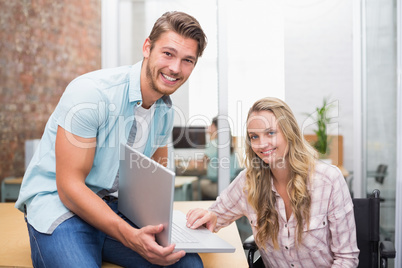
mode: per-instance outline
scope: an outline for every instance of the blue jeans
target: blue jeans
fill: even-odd
[[[34,267],[97,267],[101,267],[103,260],[112,263],[125,267],[161,267],[156,265],[151,264],[136,252],[126,247],[118,241],[110,237],[88,224],[77,216],[74,216],[58,226],[51,235],[38,232],[28,223],[28,230],[30,239],[31,251],[31,256]],[[188,253],[178,262],[170,267],[189,267],[194,268],[203,267],[202,261],[198,254],[192,254]],[[104,201],[117,213],[124,219],[132,225],[133,224],[118,212],[116,201]]]

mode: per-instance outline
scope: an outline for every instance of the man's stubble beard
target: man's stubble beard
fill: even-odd
[[[169,90],[164,91],[160,89],[157,85],[155,81],[158,79],[159,73],[156,71],[158,74],[154,79],[149,60],[148,60],[146,68],[146,73],[147,83],[151,90],[160,94],[169,96],[170,95],[172,94],[184,84],[187,80],[188,79],[185,80],[177,86],[176,87]],[[175,77],[178,75],[171,75],[170,73],[168,74]]]
[[[150,67],[149,64],[147,64],[146,69],[146,77],[148,81],[147,83],[151,90],[155,91],[156,92],[165,95],[156,85],[152,76],[152,72]]]

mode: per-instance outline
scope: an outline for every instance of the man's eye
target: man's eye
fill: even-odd
[[[173,55],[172,54],[168,52],[164,52],[165,55],[169,56]]]
[[[189,59],[185,59],[185,61],[191,64],[193,64],[193,61]]]

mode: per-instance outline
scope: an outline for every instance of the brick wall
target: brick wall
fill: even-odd
[[[47,120],[54,109],[67,84],[78,75],[101,68],[101,11],[100,0],[14,0],[12,1],[0,1],[1,14],[0,19],[0,181],[6,176],[22,176],[24,172],[24,142],[28,139],[36,139],[41,137]]]

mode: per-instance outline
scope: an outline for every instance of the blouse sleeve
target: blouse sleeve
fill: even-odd
[[[217,232],[222,228],[227,226],[244,215],[246,214],[244,213],[246,206],[246,196],[244,192],[245,177],[245,171],[242,171],[228,187],[220,194],[215,202],[210,206],[209,210],[213,212],[217,215],[217,223],[216,227],[214,231]]]
[[[333,190],[330,197],[328,215],[329,226],[332,238],[331,249],[334,255],[334,262],[332,267],[357,267],[358,263],[359,249],[357,248],[356,229],[354,216],[353,203],[346,182],[338,168],[337,172],[334,176],[333,184],[332,186]]]

